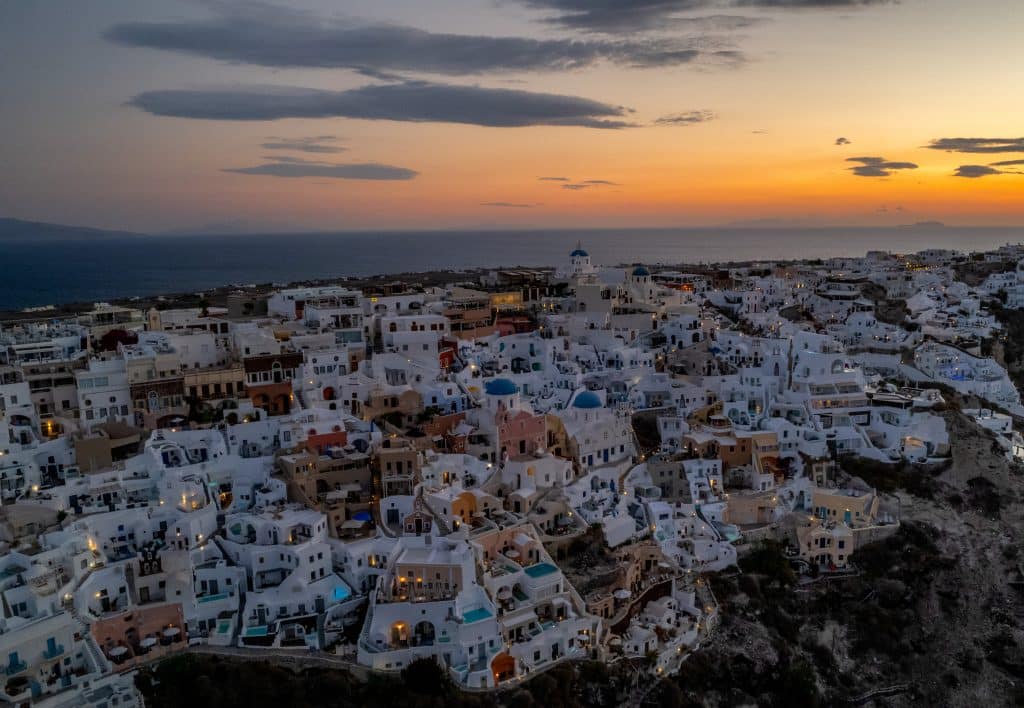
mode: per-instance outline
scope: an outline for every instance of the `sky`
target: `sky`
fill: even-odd
[[[961,225],[1024,225],[1024,6],[1017,0],[302,0],[263,2],[226,0],[0,0],[0,216],[155,233],[308,230],[704,226],[709,225],[880,226],[932,221]]]

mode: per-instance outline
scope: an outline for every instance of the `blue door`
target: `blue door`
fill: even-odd
[[[850,524],[852,520],[852,516],[850,511],[846,510],[844,513],[844,522],[848,525]]]
[[[56,640],[52,637],[47,639],[47,656],[52,657],[56,656],[57,652]]]

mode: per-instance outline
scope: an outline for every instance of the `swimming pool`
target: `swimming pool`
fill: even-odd
[[[354,513],[352,518],[357,521],[368,522],[372,521],[372,514],[368,511],[362,510]]]
[[[198,599],[198,602],[201,603],[211,602],[224,599],[228,597],[227,592],[204,596]]]
[[[343,601],[347,599],[351,596],[351,591],[346,585],[339,585],[334,588],[332,594],[333,601]]]
[[[532,578],[540,578],[551,574],[559,570],[553,564],[544,562],[545,563],[540,563],[524,568],[525,573]]]
[[[268,632],[268,627],[264,625],[247,628],[245,632],[245,636],[250,637],[262,636],[266,636]]]
[[[463,619],[467,624],[477,622],[492,617],[492,613],[486,608],[477,608],[463,614]]]

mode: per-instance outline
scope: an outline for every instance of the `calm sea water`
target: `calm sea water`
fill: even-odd
[[[1024,241],[1024,228],[915,227],[887,229],[675,229],[417,232],[362,232],[209,236],[146,236],[92,240],[0,241],[0,309],[198,290],[233,283],[261,283],[432,270],[498,266],[559,266],[580,239],[596,263],[612,265],[630,262],[653,264],[808,258],[863,254],[868,250],[914,251],[929,248],[983,249]]]

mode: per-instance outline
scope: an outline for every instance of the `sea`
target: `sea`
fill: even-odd
[[[234,284],[258,284],[468,268],[561,266],[579,241],[598,265],[702,263],[789,260],[863,255],[869,250],[911,252],[931,248],[981,250],[1024,241],[1024,228],[924,226],[881,228],[725,228],[343,232],[234,235],[135,235],[90,239],[86,237],[0,240],[0,311],[74,302],[98,302],[113,299],[199,291]]]

